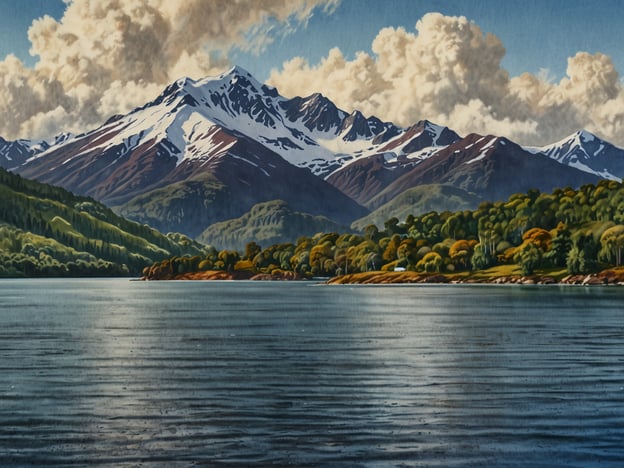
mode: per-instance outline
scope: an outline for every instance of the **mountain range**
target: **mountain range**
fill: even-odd
[[[483,200],[501,200],[513,193],[535,188],[544,191],[567,186],[575,187],[604,178],[618,180],[624,176],[624,151],[584,130],[545,147],[523,147],[504,137],[472,134],[462,137],[451,129],[424,120],[406,128],[358,112],[346,113],[321,94],[287,99],[275,89],[259,82],[238,66],[219,76],[196,80],[185,78],[168,85],[157,98],[125,115],[115,115],[98,127],[80,135],[62,134],[50,141],[0,140],[0,165],[26,178],[60,186],[82,196],[90,196],[113,208],[117,213],[165,232],[173,231],[214,240],[215,232],[227,232],[229,221],[239,231],[243,225],[264,225],[276,216],[266,217],[267,209],[254,209],[255,205],[278,201],[279,212],[297,213],[298,219],[320,219],[343,226],[361,227],[361,218],[375,219],[374,210],[405,212],[405,203],[418,206],[418,197],[427,198],[429,209],[448,208],[445,197],[427,197],[427,190],[412,191],[425,186],[437,193],[451,193],[461,206],[473,207]],[[265,221],[254,220],[254,213],[264,213]],[[292,240],[293,232],[284,233],[283,240]],[[279,234],[271,230],[271,239],[280,239]],[[239,234],[236,242],[244,242],[245,234]],[[218,229],[208,229],[219,222]]]

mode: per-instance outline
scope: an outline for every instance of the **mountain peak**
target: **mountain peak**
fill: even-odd
[[[602,178],[614,180],[621,180],[624,173],[624,151],[585,129],[582,129],[553,144],[540,147],[530,148],[530,152],[540,152],[561,163],[598,176]]]
[[[344,132],[343,139],[345,141],[354,141],[358,139],[370,139],[382,133],[386,128],[382,122],[374,116],[367,118],[358,110],[354,110],[351,114],[344,119],[341,126],[341,132]]]
[[[213,91],[219,92],[218,89],[224,90],[223,86],[230,88],[229,94],[232,88],[248,89],[254,93],[258,93],[262,90],[266,90],[270,95],[276,95],[275,91],[259,82],[253,75],[243,68],[237,65],[235,65],[226,72],[216,77],[208,77],[198,82],[196,86],[203,88],[209,88]]]
[[[420,120],[413,126],[415,127],[428,128],[437,128],[440,126],[426,119],[422,119],[424,120]]]
[[[585,146],[587,144],[591,144],[595,145],[603,142],[604,141],[593,133],[585,129],[581,129],[567,136],[559,141],[543,147],[541,148],[550,148],[554,146],[571,145],[577,145],[581,147]]]
[[[176,91],[182,89],[188,91],[192,89],[205,86],[215,82],[225,82],[233,84],[237,82],[239,78],[243,78],[246,82],[256,83],[256,81],[250,73],[242,67],[235,65],[225,72],[217,76],[210,76],[200,80],[196,80],[187,76],[180,78],[166,88],[169,89],[173,89]]]
[[[309,131],[318,131],[324,133],[334,133],[344,118],[345,114],[340,110],[327,98],[319,93],[315,93],[306,97],[296,97],[281,102],[280,107],[285,110],[287,119],[291,122],[300,120]]]
[[[182,77],[177,80],[176,81],[175,83],[178,88],[184,88],[188,86],[194,86],[196,82],[196,81],[189,77]]]
[[[229,70],[224,73],[220,75],[220,78],[231,77],[237,76],[252,77],[252,76],[247,70],[242,67],[238,65],[233,65]]]
[[[335,108],[335,106],[332,101],[331,101],[321,93],[314,93],[304,98],[300,98],[302,103],[304,103],[305,107],[329,108]]]
[[[580,140],[581,143],[586,143],[594,141],[599,139],[597,136],[590,132],[584,129],[578,131],[573,135],[576,137]]]
[[[156,106],[161,104],[164,102],[169,103],[181,96],[183,97],[192,95],[197,82],[189,77],[181,77],[167,86],[159,96],[153,101],[148,103],[143,106],[136,109],[135,111],[140,111],[148,107]],[[106,124],[115,122],[125,116],[114,115],[107,120]]]

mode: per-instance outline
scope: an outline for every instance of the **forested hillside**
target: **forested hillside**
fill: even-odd
[[[361,234],[320,233],[311,237],[300,237],[295,244],[277,244],[262,248],[254,242],[248,244],[244,252],[226,250],[219,252],[215,250],[205,257],[171,258],[145,269],[146,277],[155,279],[172,277],[180,273],[202,270],[249,270],[269,273],[275,270],[291,270],[305,277],[320,276],[333,276],[349,273],[379,270],[391,271],[396,268],[431,273],[453,273],[481,270],[497,265],[516,265],[523,275],[530,275],[538,269],[549,269],[579,274],[621,264],[624,245],[624,185],[614,181],[601,181],[597,185],[587,184],[576,190],[569,188],[558,189],[549,194],[535,190],[512,195],[507,201],[481,203],[476,210],[433,212],[407,216],[403,222],[396,218],[388,219],[383,226],[368,225]]]
[[[295,211],[285,202],[280,199],[254,205],[250,211],[238,218],[213,224],[198,237],[199,242],[224,248],[243,250],[246,244],[253,241],[263,245],[268,245],[279,242],[284,239],[293,241],[302,235],[312,235],[320,231],[347,230],[347,226],[341,226],[325,217],[312,215]]]
[[[108,208],[92,199],[76,196],[66,190],[22,178],[0,168],[0,267],[0,276],[78,276],[93,275],[104,276],[135,275],[147,265],[173,255],[188,255],[205,254],[205,247],[179,234],[164,235],[145,225],[141,225],[116,215]]]

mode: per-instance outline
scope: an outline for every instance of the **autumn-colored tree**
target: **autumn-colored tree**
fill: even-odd
[[[544,252],[548,251],[551,245],[552,237],[549,231],[539,227],[528,229],[522,237],[524,243],[531,243],[535,245],[539,248]]]
[[[417,261],[416,254],[417,256],[417,240],[410,238],[402,239],[397,250],[397,259],[409,265],[415,265]]]
[[[223,250],[219,252],[218,259],[221,263],[224,270],[228,271],[232,271],[237,261],[240,260],[240,255],[237,251],[231,250]]]
[[[256,255],[262,251],[262,249],[256,242],[252,241],[252,242],[247,243],[245,247],[245,252],[243,256],[244,261],[245,260],[253,260]]]
[[[622,253],[624,249],[624,225],[619,224],[611,227],[604,231],[600,239],[601,247],[600,256],[607,261],[614,263],[619,267],[622,263]]]
[[[388,263],[393,261],[397,259],[397,250],[401,242],[401,238],[398,234],[394,234],[390,239],[382,255],[383,260]]]
[[[441,269],[444,263],[442,257],[438,253],[434,252],[429,252],[417,263],[416,267],[418,271],[431,272],[440,272]]]
[[[379,230],[376,225],[373,224],[367,225],[364,230],[364,237],[376,243],[379,239]]]
[[[333,265],[334,255],[331,242],[328,240],[314,246],[310,251],[309,258],[309,262],[313,275],[325,275],[332,272],[326,271],[325,267]],[[332,260],[332,263],[327,263],[327,260]]]
[[[457,268],[467,269],[470,264],[470,260],[477,241],[473,240],[470,241],[463,239],[454,242],[449,249],[448,253],[452,263]]]

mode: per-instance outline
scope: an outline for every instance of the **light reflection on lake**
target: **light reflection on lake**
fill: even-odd
[[[96,279],[92,280],[0,280],[0,463],[5,464],[94,464],[135,465],[143,463],[213,464],[386,466],[513,465],[584,466],[597,463],[619,465],[624,459],[624,289],[613,288],[489,286],[329,286],[306,283],[207,282],[138,282]]]

